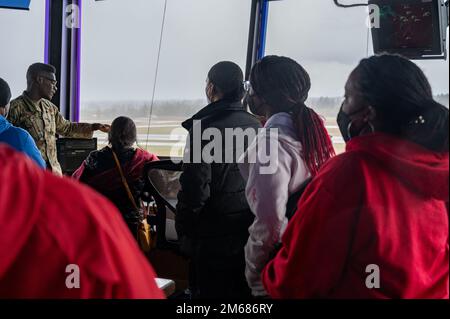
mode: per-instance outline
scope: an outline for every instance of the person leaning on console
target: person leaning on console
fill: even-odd
[[[51,65],[40,63],[35,63],[30,66],[27,72],[27,88],[22,95],[11,102],[8,119],[13,125],[24,129],[30,133],[47,164],[47,168],[58,175],[62,175],[62,171],[59,163],[57,159],[56,138],[56,134],[72,138],[92,138],[93,132],[98,130],[107,133],[111,126],[102,124],[74,123],[67,120],[60,114],[58,107],[50,102],[57,90],[56,69]]]

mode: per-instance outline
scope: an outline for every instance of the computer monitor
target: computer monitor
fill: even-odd
[[[97,150],[97,139],[79,139],[59,138],[57,141],[57,146],[58,160],[61,166],[64,175],[72,175],[81,165],[91,152]]]
[[[412,59],[446,59],[446,32],[448,24],[448,8],[443,0],[370,0],[369,4],[373,6],[378,6],[379,17],[372,17],[378,19],[379,25],[374,24],[372,27],[372,32],[374,48],[375,53],[397,53]]]

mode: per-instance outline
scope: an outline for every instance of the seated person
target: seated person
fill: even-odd
[[[77,171],[73,175],[74,178],[90,186],[112,201],[120,211],[133,234],[136,235],[137,228],[142,216],[138,215],[129,197],[122,181],[120,173],[115,161],[113,154],[115,152],[119,160],[120,164],[136,203],[140,203],[140,196],[143,190],[144,182],[142,178],[144,165],[149,162],[158,160],[157,156],[139,148],[134,147],[137,137],[137,131],[135,123],[129,118],[125,117],[118,117],[113,121],[109,135],[109,141],[110,145],[98,151],[92,152]]]
[[[8,113],[11,96],[11,92],[8,83],[0,78],[0,143],[5,143],[12,147],[18,151],[22,152],[35,161],[41,168],[46,168],[46,165],[33,139],[28,132],[20,128],[15,127],[10,123],[6,119]]]
[[[87,188],[67,179],[63,179],[39,168],[21,154],[4,145],[0,145],[0,159],[2,166],[0,173],[0,241],[2,245],[0,263],[0,299],[13,298],[27,299],[31,298],[48,299],[62,298],[103,299],[117,298],[134,299],[161,299],[165,297],[156,284],[154,271],[132,238],[118,211],[109,201]]]
[[[263,271],[262,278],[267,291],[272,298],[421,298],[449,298],[449,112],[447,108],[434,101],[430,85],[425,75],[416,64],[400,56],[382,55],[362,60],[357,68],[352,72],[346,85],[346,94],[337,122],[347,145],[346,152],[332,159],[322,167],[299,201],[297,211],[287,228],[283,237],[281,250]]]

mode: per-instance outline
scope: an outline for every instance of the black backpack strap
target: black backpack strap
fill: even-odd
[[[292,194],[289,198],[286,207],[286,217],[287,217],[289,221],[294,215],[297,209],[297,205],[300,199],[307,187],[310,183],[312,181],[312,177],[310,177],[302,183],[298,191]]]

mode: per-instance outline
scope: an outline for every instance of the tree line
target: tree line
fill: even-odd
[[[183,118],[187,118],[193,115],[206,105],[206,101],[199,99],[194,100],[161,100],[153,102],[153,108],[151,101],[90,101],[82,102],[81,111],[83,119],[111,119],[123,115],[133,118],[148,118],[151,112],[153,118],[174,118],[178,119]],[[341,106],[343,99],[342,97],[312,97],[305,103],[310,107],[314,109],[319,113],[325,116],[335,116]],[[449,94],[440,94],[435,96],[436,101],[448,107],[449,107]]]

